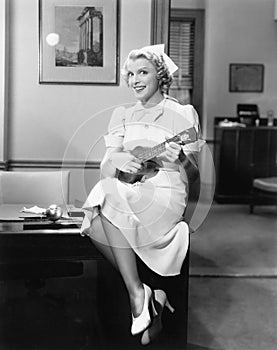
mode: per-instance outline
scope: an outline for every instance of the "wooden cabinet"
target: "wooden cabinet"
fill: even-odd
[[[253,178],[260,177],[277,176],[277,127],[268,127],[264,126],[258,127],[223,127],[216,125],[214,129],[215,144],[214,151],[214,159],[216,171],[216,183],[215,200],[220,203],[249,203],[250,199],[250,192],[252,185]]]

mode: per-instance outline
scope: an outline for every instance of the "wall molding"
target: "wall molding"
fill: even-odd
[[[8,104],[8,92],[9,70],[9,42],[10,44],[9,35],[9,0],[0,1],[0,159],[1,163],[0,167],[2,170],[2,163],[6,162],[7,156],[7,142]]]
[[[152,0],[151,19],[152,17],[151,32],[151,44],[160,44],[165,43],[165,52],[168,52],[169,32],[170,14],[170,10],[171,0]]]
[[[75,160],[70,161],[54,160],[10,160],[7,162],[1,162],[0,165],[1,168],[2,163],[6,163],[5,166],[6,170],[13,169],[19,169],[23,168],[38,169],[36,168],[45,169],[59,169],[63,168],[76,169],[99,169],[100,167],[100,161],[85,161],[87,162]]]
[[[14,160],[12,159],[7,161],[0,161],[0,170],[24,169],[59,169],[63,168],[68,169],[93,169],[100,170],[100,160],[90,161],[86,161],[72,160],[68,161],[56,160]],[[214,140],[210,139],[206,139],[207,144],[214,144]]]
[[[8,166],[7,162],[5,161],[0,161],[0,170],[7,170]]]

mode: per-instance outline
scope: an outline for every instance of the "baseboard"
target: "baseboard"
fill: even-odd
[[[222,278],[277,278],[277,269],[273,268],[245,267],[239,267],[235,269],[231,269],[228,271],[220,268],[208,267],[194,267],[190,266],[189,277],[199,277]]]
[[[59,169],[63,168],[70,169],[99,169],[100,167],[100,161],[85,161],[87,162],[75,160],[70,161],[56,160],[9,160],[6,165],[6,170],[19,169],[25,168],[26,169]]]

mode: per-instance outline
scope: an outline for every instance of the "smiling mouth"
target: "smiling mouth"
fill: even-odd
[[[134,86],[134,90],[138,93],[142,92],[145,88],[145,86]]]

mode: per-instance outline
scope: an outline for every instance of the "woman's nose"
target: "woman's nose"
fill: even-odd
[[[132,77],[132,81],[134,84],[138,82],[139,82],[139,76],[136,74],[135,73]]]

